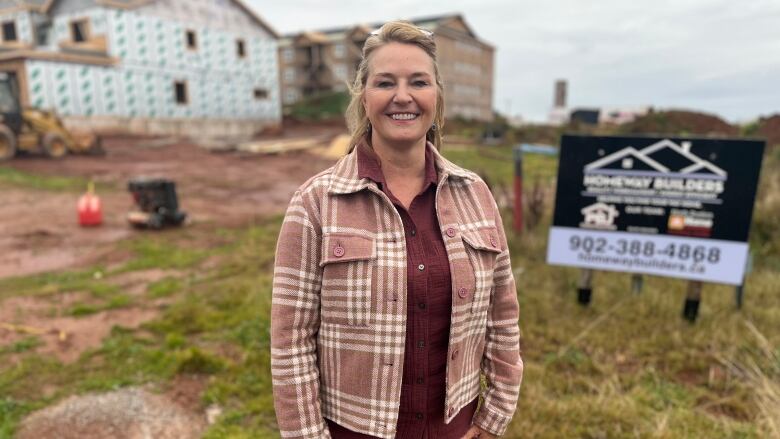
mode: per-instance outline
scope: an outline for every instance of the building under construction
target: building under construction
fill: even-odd
[[[347,83],[353,79],[360,60],[363,45],[372,30],[380,27],[382,23],[374,23],[334,29],[305,31],[283,37],[279,42],[282,98],[284,104],[292,104],[304,98],[327,92],[347,90]],[[410,21],[419,27],[433,32],[437,46],[440,71],[444,82],[446,101],[446,116],[485,121],[493,120],[493,108],[494,47],[479,39],[460,14],[414,19]]]

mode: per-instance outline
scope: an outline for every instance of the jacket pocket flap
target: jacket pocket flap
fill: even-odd
[[[497,253],[501,252],[500,242],[498,240],[498,234],[496,228],[492,227],[482,228],[476,230],[464,231],[462,233],[463,240],[470,246],[475,249]]]
[[[375,239],[352,234],[334,233],[323,235],[323,241],[322,256],[320,266],[331,263],[347,262],[357,260],[366,260],[375,258],[376,254]]]

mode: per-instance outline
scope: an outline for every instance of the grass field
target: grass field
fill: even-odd
[[[525,373],[518,410],[506,436],[512,438],[759,438],[780,437],[780,269],[778,254],[780,247],[780,154],[767,157],[752,236],[757,262],[747,282],[744,308],[735,309],[732,288],[706,284],[699,319],[693,326],[680,318],[686,282],[649,276],[641,294],[631,294],[628,274],[596,273],[593,304],[585,309],[575,302],[577,270],[548,266],[544,260],[550,209],[535,229],[521,235],[508,234],[517,279]],[[0,280],[0,300],[18,295],[54,297],[75,291],[86,292],[94,299],[80,308],[69,308],[72,316],[90,315],[106,309],[137,306],[138,302],[163,297],[171,301],[156,319],[136,331],[115,327],[100,347],[84,353],[76,362],[64,365],[52,358],[36,353],[36,336],[0,348],[0,438],[10,438],[22,416],[68,395],[146,383],[167,383],[179,374],[197,374],[208,377],[202,405],[219,404],[224,413],[206,434],[207,438],[277,438],[271,391],[269,340],[270,287],[275,241],[281,218],[274,217],[241,230],[220,230],[214,239],[193,240],[187,228],[121,244],[134,256],[124,265]],[[469,148],[445,152],[451,159],[473,170],[481,169],[497,184],[509,184],[512,174],[511,149],[491,148],[488,154]],[[115,277],[152,268],[167,269],[176,274],[149,283],[141,295],[131,295],[111,282]],[[551,157],[527,156],[524,174],[549,186],[553,183],[557,162]],[[11,356],[21,359],[15,367],[2,360]],[[510,231],[510,213],[505,211],[504,220]]]

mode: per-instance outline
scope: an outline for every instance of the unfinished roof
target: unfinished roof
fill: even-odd
[[[22,9],[37,10],[41,12],[48,13],[57,0],[0,0],[0,11],[11,9],[11,10]],[[93,4],[111,7],[115,7],[127,9],[131,9],[151,3],[157,0],[92,0]],[[279,38],[279,34],[256,13],[241,0],[230,0],[237,6],[250,16],[255,22],[276,38]],[[189,0],[179,0],[185,2]]]
[[[447,14],[409,19],[407,20],[419,27],[435,33],[443,26],[452,27],[449,25],[454,25],[473,38],[479,40],[477,36],[467,24],[461,14],[454,13],[452,14]],[[325,35],[330,41],[344,39],[348,34],[356,29],[361,28],[368,32],[382,26],[386,22],[377,22],[368,24],[360,24],[351,26],[305,31],[285,35],[285,39],[293,40],[303,34],[310,34],[315,33]],[[481,44],[490,45],[481,41]]]
[[[25,0],[27,1],[19,0],[0,0],[0,10],[7,9],[43,9],[49,4],[51,0]]]

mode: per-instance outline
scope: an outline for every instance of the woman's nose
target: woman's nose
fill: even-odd
[[[399,84],[396,90],[394,97],[394,101],[400,104],[405,104],[411,102],[412,98],[411,94],[409,92],[408,86],[404,84]]]

